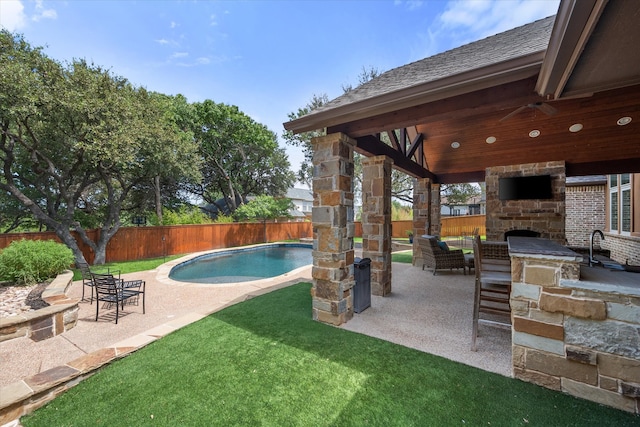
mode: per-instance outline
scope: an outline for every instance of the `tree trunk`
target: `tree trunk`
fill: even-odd
[[[75,259],[76,265],[83,263],[88,264],[85,258],[83,253],[80,249],[78,245],[76,240],[72,234],[69,228],[62,225],[54,228],[55,233],[68,248],[71,249]]]
[[[156,175],[153,180],[154,189],[155,193],[155,207],[159,225],[163,225],[162,205],[160,187],[160,176]]]

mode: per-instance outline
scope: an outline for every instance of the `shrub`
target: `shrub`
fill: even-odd
[[[226,223],[232,223],[235,221],[234,220],[233,216],[229,215],[218,214],[217,218],[212,222],[219,224]]]
[[[191,207],[183,206],[177,210],[164,209],[162,224],[157,220],[155,213],[150,221],[151,225],[176,225],[199,224],[211,223],[211,221],[207,215],[198,207]]]
[[[43,241],[21,239],[23,240],[13,242],[0,253],[0,278],[11,281],[17,285],[26,285],[40,283],[55,276],[69,267],[75,261],[72,251],[64,245],[51,240]]]

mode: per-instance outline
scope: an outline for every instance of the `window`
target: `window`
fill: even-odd
[[[619,175],[609,175],[609,228],[611,232],[617,232],[623,235],[630,235],[632,231],[632,206],[633,208],[631,174],[621,174]]]

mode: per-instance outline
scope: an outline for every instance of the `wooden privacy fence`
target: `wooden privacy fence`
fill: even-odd
[[[486,223],[485,215],[465,215],[463,216],[445,217],[441,218],[441,237],[463,236],[472,234],[475,228],[479,228],[479,235],[486,235],[485,223]]]
[[[479,235],[486,235],[485,220],[485,215],[464,215],[466,216],[444,217],[441,218],[441,237],[447,237],[468,235],[472,234],[475,228],[479,228]],[[392,221],[392,238],[404,238],[408,237],[408,232],[413,230],[413,224],[412,220]],[[355,236],[362,237],[362,227],[360,222],[355,222]]]
[[[154,258],[177,254],[183,254],[222,248],[261,243],[268,241],[279,241],[313,237],[311,222],[293,222],[289,223],[242,223],[139,227],[122,227],[109,242],[106,251],[106,261],[110,262]],[[40,233],[20,233],[0,234],[0,249],[9,245],[12,241],[21,239],[38,240],[51,240],[60,241],[53,231]],[[93,263],[94,255],[90,248],[81,241],[76,234],[76,238],[87,262]],[[87,234],[93,241],[97,239],[99,230],[89,230]]]
[[[312,222],[269,223],[242,223],[186,225],[143,227],[122,227],[107,244],[106,257],[107,262],[123,261],[152,258],[260,243],[313,237]],[[480,230],[480,234],[485,234],[485,215],[442,218],[441,237],[460,236],[464,233],[471,233],[477,226]],[[33,240],[51,240],[60,241],[54,232],[37,232],[35,233],[18,233],[0,234],[0,249],[9,245],[12,241],[24,239]],[[392,238],[407,238],[407,231],[412,230],[412,220],[394,221],[392,225]],[[87,261],[93,263],[94,255],[90,248],[81,241],[76,234],[76,240]],[[86,232],[93,241],[97,240],[99,230],[90,230]],[[358,221],[355,225],[355,236],[362,237],[362,226]]]

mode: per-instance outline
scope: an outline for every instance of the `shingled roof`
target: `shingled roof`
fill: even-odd
[[[518,58],[546,50],[553,27],[555,15],[488,37],[388,71],[328,103],[314,112],[315,114],[386,94],[431,82],[455,75]]]

